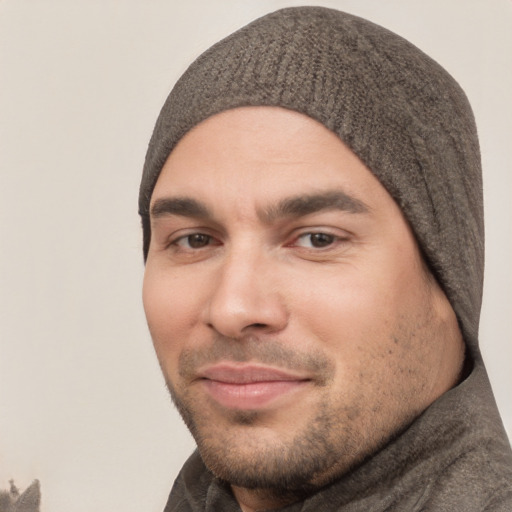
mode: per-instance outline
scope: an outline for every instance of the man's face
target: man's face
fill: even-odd
[[[414,238],[398,206],[363,163],[331,131],[306,116],[279,108],[255,107],[230,110],[206,120],[186,135],[171,153],[156,184],[151,203],[151,238],[144,283],[144,306],[159,361],[174,400],[196,440],[205,463],[215,474],[239,487],[295,490],[325,484],[377,449],[456,382],[462,350],[460,340],[448,334],[457,327],[454,314],[439,286],[426,272]]]

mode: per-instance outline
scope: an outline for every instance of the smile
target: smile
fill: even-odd
[[[253,365],[236,366],[227,364],[221,364],[202,370],[200,379],[207,394],[220,405],[230,409],[253,410],[271,406],[276,406],[304,387],[311,379],[278,369]]]

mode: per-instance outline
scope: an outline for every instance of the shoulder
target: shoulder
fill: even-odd
[[[207,492],[213,479],[212,475],[205,466],[199,454],[196,450],[185,463],[176,480],[173,486],[166,505],[164,512],[193,512],[197,510],[204,510]]]

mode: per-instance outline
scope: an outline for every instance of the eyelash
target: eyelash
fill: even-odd
[[[318,249],[319,250],[324,249],[328,250],[335,244],[342,241],[346,240],[346,238],[339,236],[323,231],[313,231],[300,234],[294,239],[294,243],[292,245],[299,247]],[[298,241],[309,238],[311,246],[306,247],[297,243]],[[320,243],[319,247],[314,244],[319,242]],[[323,245],[324,241],[327,244]]]
[[[346,241],[349,237],[336,235],[328,232],[320,231],[312,231],[304,232],[293,238],[293,240],[285,245],[285,247],[298,247],[298,248],[318,250],[328,250],[338,243]],[[212,245],[217,246],[222,244],[220,242],[212,244],[212,241],[216,241],[215,237],[205,233],[199,232],[196,232],[181,236],[172,241],[169,245],[185,251],[194,252],[201,250]],[[310,246],[303,245],[297,242],[307,239],[308,237],[310,241]],[[182,242],[187,243],[188,247],[183,247]],[[193,247],[193,243],[198,243],[198,246]],[[315,243],[320,243],[320,246],[315,246]],[[194,237],[197,239],[193,242]]]
[[[181,247],[181,242],[188,241],[188,247],[184,249],[190,251],[197,251],[212,244],[208,243],[199,247],[190,247],[190,242],[193,237],[201,237],[209,242],[216,239],[214,237],[205,233],[197,232],[196,233],[192,233],[182,236],[181,236],[174,240],[168,245],[172,246]],[[214,245],[221,245],[219,243]]]

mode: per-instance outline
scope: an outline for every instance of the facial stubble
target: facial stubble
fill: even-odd
[[[359,412],[357,407],[342,407],[333,405],[323,392],[333,380],[335,369],[333,362],[322,352],[299,353],[272,341],[259,342],[255,337],[243,341],[218,338],[209,350],[184,350],[179,359],[180,383],[189,383],[200,366],[224,360],[239,362],[254,362],[275,366],[297,372],[304,372],[314,377],[308,384],[311,393],[316,393],[321,398],[315,401],[314,410],[305,410],[304,414],[311,418],[294,433],[295,425],[290,425],[290,430],[284,435],[272,432],[271,425],[275,411],[255,410],[233,410],[222,407],[203,397],[203,401],[194,396],[191,385],[175,385],[168,381],[167,385],[173,401],[196,442],[201,456],[206,465],[218,478],[235,486],[250,489],[263,489],[276,496],[308,494],[326,482],[316,477],[337,469],[341,461],[354,460],[357,452],[357,433],[345,428],[340,432],[339,417],[357,418]],[[222,419],[219,426],[219,413]]]
[[[431,298],[428,294],[424,309],[398,323],[386,342],[383,338],[378,352],[370,352],[372,359],[379,359],[379,368],[388,368],[388,384],[401,383],[389,390],[383,386],[382,375],[371,370],[371,361],[367,361],[366,372],[361,372],[350,390],[341,388],[335,396],[329,392],[335,376],[335,364],[322,352],[300,353],[274,341],[253,339],[235,340],[220,338],[208,349],[184,350],[179,359],[179,380],[167,384],[173,400],[196,441],[201,457],[212,473],[232,486],[265,491],[268,496],[285,497],[303,497],[326,485],[350,471],[376,452],[414,420],[431,401],[422,404],[417,398],[423,395],[429,369],[421,355],[441,334],[446,335],[443,323],[438,321],[433,313]],[[311,382],[309,406],[302,403],[304,415],[286,431],[286,420],[280,417],[281,430],[274,432],[268,425],[268,414],[264,411],[241,411],[224,409],[221,414],[206,398],[194,395],[191,384],[195,370],[204,364],[222,361],[252,362],[305,371],[316,377]],[[400,357],[390,355],[395,351],[401,353]],[[391,359],[384,365],[381,358]],[[390,410],[382,410],[386,402]],[[389,401],[388,390],[393,401]]]

